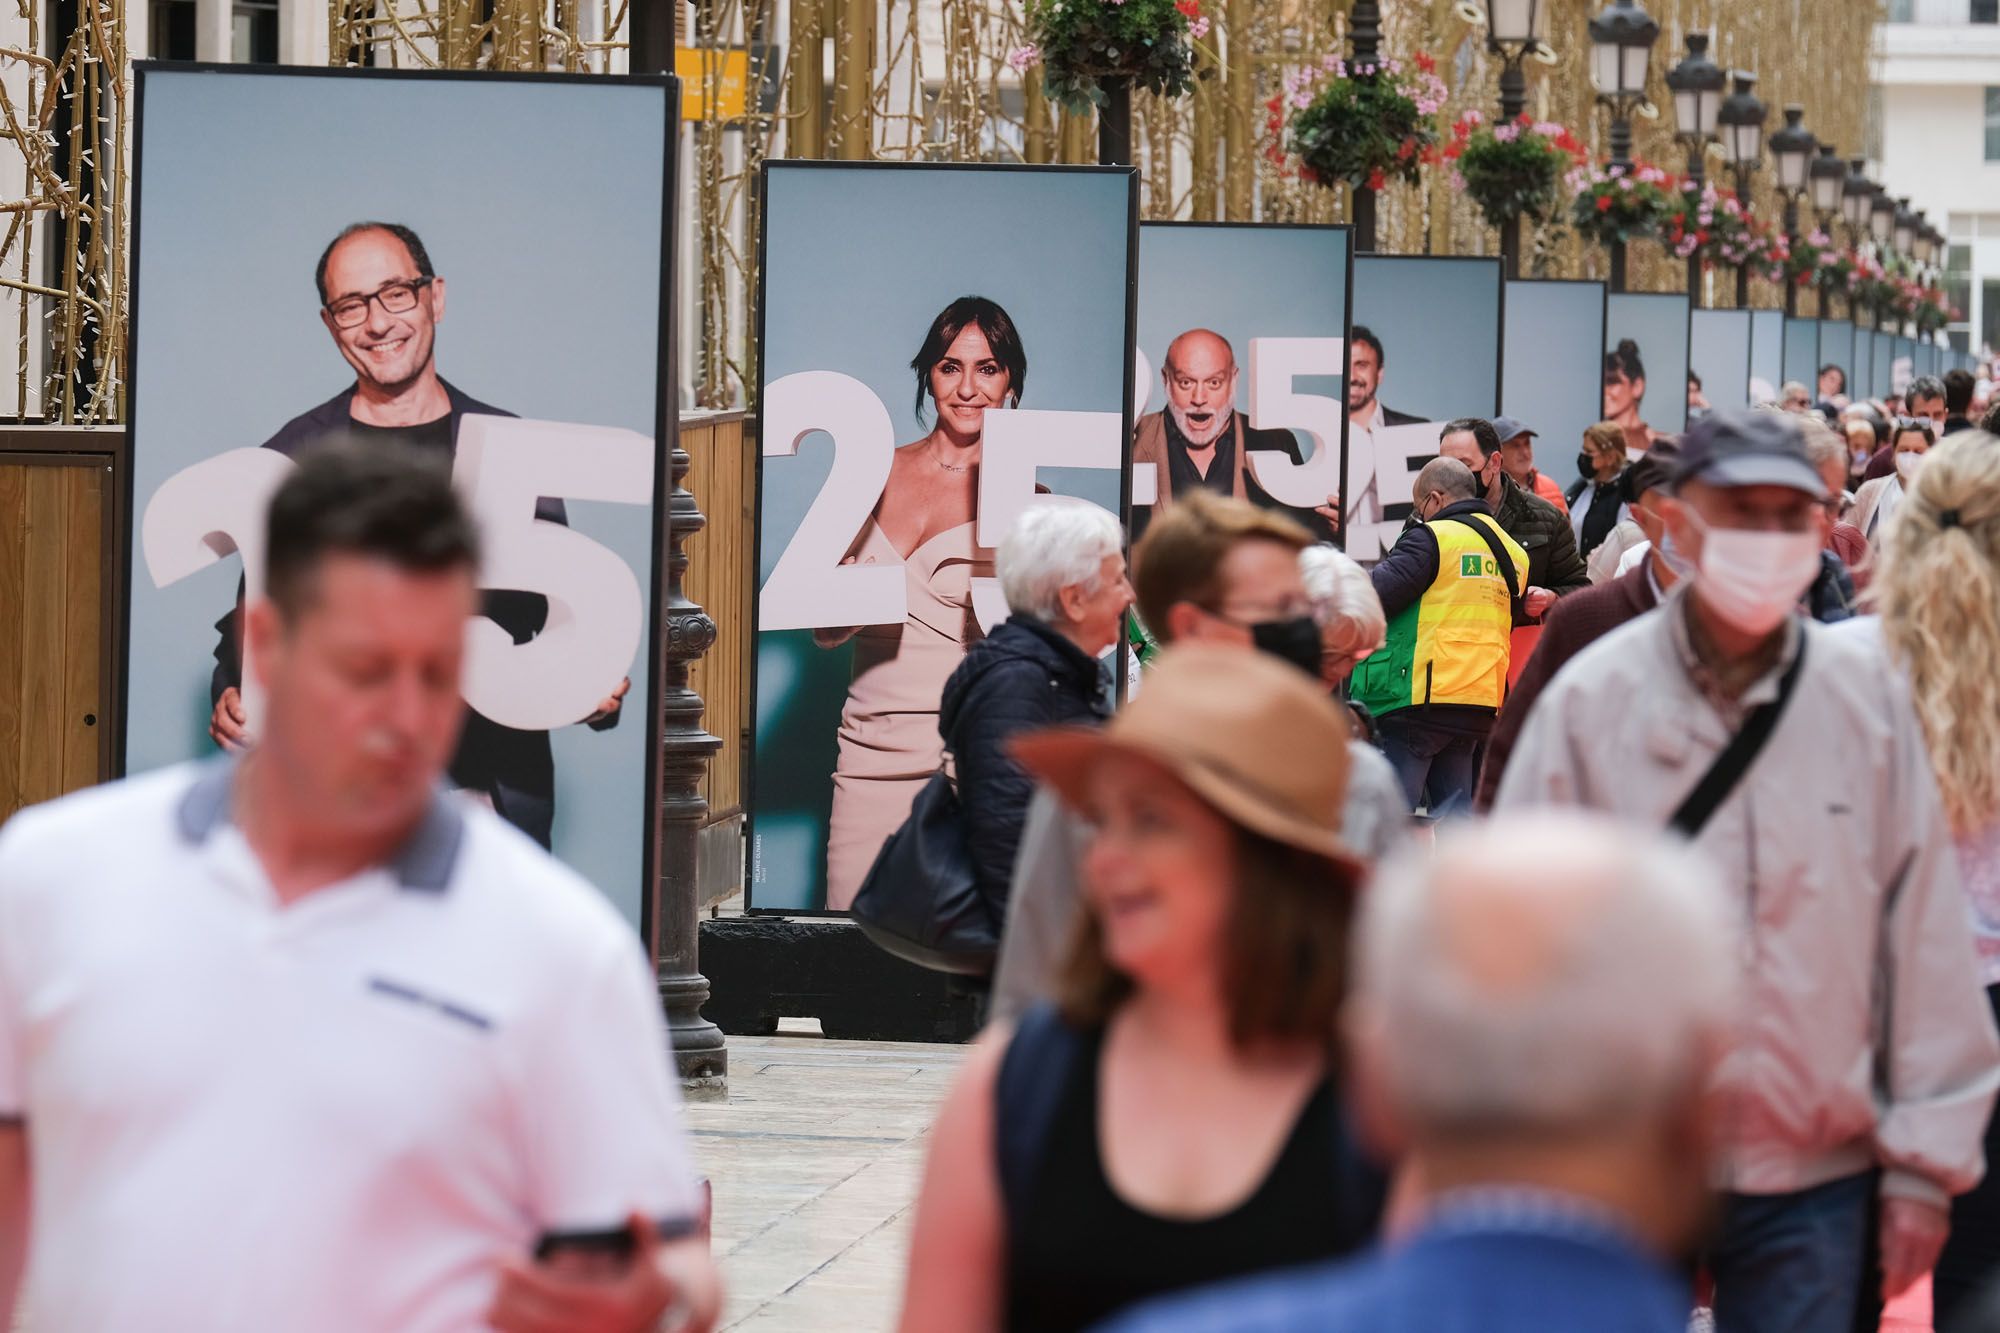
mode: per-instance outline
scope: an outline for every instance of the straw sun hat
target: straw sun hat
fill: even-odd
[[[1072,808],[1087,809],[1091,779],[1099,763],[1113,753],[1138,756],[1168,771],[1229,820],[1255,833],[1358,871],[1365,863],[1338,838],[1349,769],[1348,724],[1321,684],[1294,666],[1260,652],[1203,644],[1182,644],[1166,650],[1145,677],[1137,695],[1103,728],[1056,728],[1023,735],[1012,744],[1015,757]]]

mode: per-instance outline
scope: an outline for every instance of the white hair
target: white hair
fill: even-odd
[[[996,571],[1010,611],[1058,624],[1063,618],[1059,592],[1066,587],[1081,586],[1086,594],[1099,590],[1104,559],[1121,551],[1124,537],[1118,521],[1101,507],[1080,501],[1044,496],[1021,513],[995,552]]]
[[[1332,641],[1343,649],[1359,655],[1373,652],[1381,647],[1386,637],[1386,616],[1367,572],[1347,555],[1331,545],[1319,544],[1304,548],[1299,552],[1300,571],[1307,592],[1321,613],[1322,622]]]
[[[1396,1111],[1419,1135],[1542,1138],[1639,1122],[1691,1090],[1732,1017],[1738,976],[1737,933],[1713,872],[1679,841],[1595,815],[1527,811],[1464,830],[1441,843],[1431,859],[1410,854],[1384,868],[1365,893],[1356,934],[1355,1010],[1374,1024],[1383,1086]]]

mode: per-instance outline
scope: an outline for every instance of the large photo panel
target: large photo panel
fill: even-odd
[[[639,927],[650,879],[657,616],[654,582],[670,416],[662,410],[676,90],[671,79],[140,66],[133,251],[132,507],[123,766],[133,773],[217,752],[219,737],[254,741],[262,710],[256,666],[243,660],[240,600],[261,593],[264,504],[303,451],[347,439],[382,441],[447,459],[483,530],[482,611],[467,625],[466,724],[449,777],[593,882]],[[553,238],[587,264],[543,264]]]
[[[1855,401],[1862,401],[1873,396],[1874,372],[1874,341],[1869,330],[1856,327],[1854,333],[1854,367],[1850,397]]]
[[[1497,415],[1500,401],[1503,297],[1502,270],[1498,259],[1362,255],[1355,260],[1347,387],[1348,453],[1344,472],[1345,550],[1357,560],[1376,561],[1392,546],[1413,509],[1412,488],[1416,473],[1436,454],[1443,425],[1458,417]]]
[[[1783,334],[1785,317],[1780,310],[1759,310],[1751,311],[1751,365],[1750,396],[1753,404],[1778,403],[1783,380]]]
[[[938,715],[942,688],[970,644],[1007,614],[994,572],[994,550],[1024,508],[1067,498],[1123,513],[1131,423],[1138,186],[1131,168],[769,162],[763,176],[758,551],[748,905],[755,912],[845,911],[875,857],[943,757]]]
[[[1148,223],[1141,226],[1131,532],[1136,542],[1154,513],[1194,487],[1237,495],[1292,516],[1322,541],[1333,541],[1340,481],[1351,241],[1345,226]]]
[[[1686,295],[1614,293],[1607,298],[1607,325],[1601,386],[1603,419],[1623,427],[1629,453],[1643,453],[1655,438],[1678,435],[1686,429],[1690,326],[1690,303]]]
[[[1816,320],[1787,316],[1784,321],[1782,339],[1782,361],[1784,381],[1803,384],[1810,398],[1817,400],[1817,383],[1819,328]]]
[[[1752,312],[1745,310],[1718,310],[1702,309],[1691,312],[1690,337],[1690,413],[1696,412],[1694,377],[1700,380],[1699,394],[1710,410],[1744,409],[1752,404],[1751,379]]]
[[[1890,332],[1879,330],[1864,330],[1859,336],[1869,336],[1873,346],[1872,387],[1871,397],[1886,398],[1896,392],[1894,380],[1895,337]]]
[[[1513,280],[1506,284],[1502,412],[1534,430],[1534,465],[1564,488],[1578,478],[1575,460],[1585,431],[1602,418],[1599,380],[1606,326],[1606,285],[1592,280]]]
[[[1820,378],[1814,382],[1815,397],[1844,395],[1851,399],[1862,396],[1856,374],[1856,359],[1854,347],[1857,330],[1850,321],[1823,319],[1819,322],[1818,364],[1816,372]]]

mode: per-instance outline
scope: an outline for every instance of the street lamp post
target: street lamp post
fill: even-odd
[[[1896,206],[1884,186],[1877,184],[1873,186],[1869,219],[1870,234],[1875,244],[1877,261],[1883,261],[1894,238]],[[1887,324],[1885,306],[1878,299],[1875,309],[1876,327],[1881,328]]]
[[[1849,171],[1843,185],[1841,213],[1849,229],[1849,244],[1857,250],[1867,235],[1874,187],[1865,174],[1866,159],[1854,158],[1849,160]]]
[[[1738,70],[1733,76],[1733,91],[1722,103],[1717,114],[1723,146],[1733,169],[1736,190],[1740,201],[1747,206],[1751,193],[1751,177],[1762,166],[1763,128],[1767,115],[1765,104],[1754,94],[1756,75]],[[1740,309],[1749,307],[1749,264],[1737,265],[1736,284],[1736,306]]]
[[[1592,48],[1592,79],[1598,101],[1610,108],[1609,144],[1611,168],[1631,171],[1632,136],[1629,117],[1644,100],[1652,47],[1660,32],[1659,25],[1636,0],[1612,0],[1587,26]],[[1626,257],[1624,241],[1615,241],[1610,248],[1611,290],[1621,292],[1626,289]]]
[[[1352,52],[1349,69],[1357,70],[1363,67],[1377,68],[1380,61],[1381,11],[1377,0],[1355,0],[1350,17]],[[1351,186],[1352,214],[1355,250],[1364,253],[1374,252],[1377,242],[1377,193],[1364,183]],[[1355,77],[1380,77],[1376,74]]]
[[[1698,211],[1706,182],[1705,154],[1708,144],[1715,139],[1727,74],[1708,56],[1709,36],[1706,32],[1689,32],[1685,37],[1687,55],[1666,74],[1666,83],[1673,95],[1678,139],[1688,146],[1688,169],[1685,190],[1690,221]],[[1697,251],[1687,255],[1687,288],[1691,306],[1698,308],[1702,305],[1702,261]]]
[[[1817,146],[1816,138],[1802,126],[1804,107],[1795,104],[1784,107],[1785,125],[1770,136],[1769,146],[1773,158],[1776,187],[1784,200],[1783,227],[1790,243],[1796,245],[1799,235],[1799,203],[1807,183],[1809,159]],[[1786,312],[1788,316],[1797,316],[1797,283],[1786,282]]]
[[[1817,228],[1830,236],[1834,221],[1840,214],[1847,168],[1834,145],[1823,143],[1819,146],[1819,154],[1809,165],[1809,192]],[[1823,275],[1821,285],[1821,303],[1822,315],[1826,314],[1832,292],[1831,280]]]
[[[1485,0],[1488,49],[1501,57],[1502,67],[1499,83],[1501,120],[1511,122],[1523,114],[1526,108],[1526,80],[1522,65],[1526,56],[1540,46],[1545,34],[1548,0]],[[1509,279],[1520,276],[1521,222],[1517,215],[1503,221],[1500,237],[1504,274]]]

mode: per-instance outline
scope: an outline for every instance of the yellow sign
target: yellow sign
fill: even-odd
[[[749,50],[742,48],[702,48],[676,47],[675,72],[682,82],[682,118],[688,121],[739,119],[747,113],[747,96],[750,80]],[[709,90],[714,88],[717,110],[711,114],[708,105]]]

